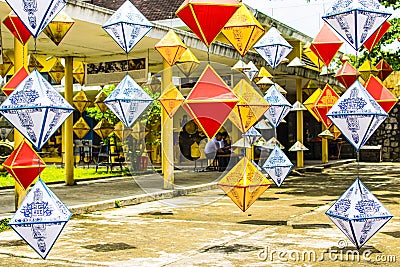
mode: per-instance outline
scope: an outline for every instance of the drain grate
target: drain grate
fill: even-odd
[[[258,251],[264,248],[262,247],[253,246],[249,245],[237,244],[233,244],[231,245],[227,245],[215,246],[209,247],[200,251],[202,253],[228,253],[226,254],[235,253]]]
[[[96,252],[103,252],[118,251],[132,249],[136,249],[136,247],[125,243],[100,243],[102,244],[98,244],[82,246],[83,248],[92,250]]]
[[[332,228],[332,226],[328,224],[293,224],[292,227],[294,229],[313,229],[328,228]]]
[[[272,220],[274,221],[268,220],[246,220],[237,223],[242,224],[261,225],[271,225],[278,226],[287,225],[287,221],[277,220]]]

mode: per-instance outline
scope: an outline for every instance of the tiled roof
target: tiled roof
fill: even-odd
[[[142,13],[149,21],[163,20],[172,18],[176,18],[175,12],[185,0],[130,0]],[[89,3],[99,6],[114,10],[117,10],[126,0],[93,0]]]

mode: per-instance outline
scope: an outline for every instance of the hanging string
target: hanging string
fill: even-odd
[[[208,45],[207,49],[208,63],[209,65],[210,63],[210,48]]]
[[[128,75],[129,71],[129,62],[128,53],[126,53],[126,75]]]

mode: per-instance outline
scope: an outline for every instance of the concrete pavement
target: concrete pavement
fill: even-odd
[[[231,200],[223,194],[223,190],[213,189],[184,196],[78,215],[69,222],[50,253],[48,259],[44,261],[12,231],[0,232],[0,261],[3,266],[171,266],[397,266],[400,259],[400,213],[399,204],[400,200],[399,163],[360,163],[359,168],[354,164],[332,167],[320,173],[307,173],[303,176],[289,176],[281,188],[273,187],[267,190],[246,212],[241,212]],[[370,239],[360,252],[360,260],[351,258],[355,251],[351,243],[330,221],[324,213],[333,203],[353,182],[358,175],[372,192],[395,216],[380,232]],[[210,173],[205,178],[197,186],[211,180]],[[182,172],[184,180],[190,172]]]

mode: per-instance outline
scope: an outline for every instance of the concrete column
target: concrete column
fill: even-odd
[[[322,144],[321,142],[322,150],[322,163],[328,163],[328,139],[326,138],[322,138]],[[323,131],[327,129],[325,125],[323,123],[322,125],[322,131]]]
[[[65,121],[62,129],[63,133],[62,135],[64,148],[65,178],[65,185],[75,185],[74,174],[74,165],[73,142],[73,115],[71,114]],[[73,57],[69,56],[65,58],[65,87],[64,96],[67,101],[73,106]]]
[[[173,119],[171,119],[165,111],[166,110],[162,109],[161,118],[161,143],[162,171],[164,178],[164,189],[174,189],[174,164],[173,141]],[[163,63],[162,86],[161,91],[165,91],[169,83],[172,82],[172,69],[164,59]]]
[[[20,43],[15,37],[14,40],[14,73],[20,69],[23,66],[27,67],[28,47],[27,43],[25,46]],[[16,211],[21,204],[25,197],[27,193],[23,187],[16,182],[15,183],[15,209]],[[15,129],[14,130],[14,148],[17,148],[18,146],[24,139],[23,135]]]
[[[297,115],[297,141],[303,143],[303,123],[304,125],[303,116],[303,110],[296,111]],[[299,77],[296,80],[296,100],[300,102],[301,103],[303,102],[302,97],[302,81]],[[297,151],[297,167],[304,167],[304,151]]]

